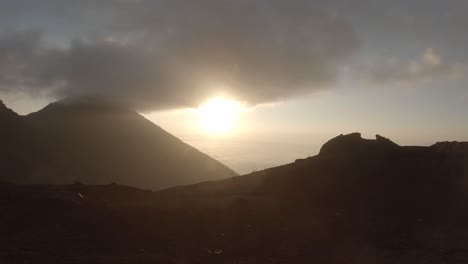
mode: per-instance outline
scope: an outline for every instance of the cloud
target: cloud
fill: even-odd
[[[291,1],[268,0],[252,1],[209,0],[191,1],[171,0],[149,1],[142,0],[100,1],[87,0],[75,9],[66,9],[63,4],[51,10],[67,12],[68,16],[53,16],[48,20],[41,20],[41,31],[17,31],[0,35],[0,91],[19,89],[32,92],[45,92],[57,97],[89,95],[103,95],[127,102],[138,109],[147,110],[196,106],[208,97],[221,93],[253,104],[273,101],[287,97],[330,88],[337,79],[340,66],[357,50],[358,42],[350,24],[336,13],[317,3],[305,0]],[[17,4],[12,6],[18,14],[39,13],[50,9]],[[93,22],[92,29],[84,22],[79,30],[69,20],[85,15]],[[67,40],[69,45],[50,45],[52,38],[51,27],[60,40]],[[61,18],[71,24],[59,27]],[[44,5],[55,1],[49,0]]]
[[[438,77],[443,77],[451,79],[459,79],[464,77],[465,65],[458,63],[447,63],[444,59],[435,49],[427,48],[422,53],[418,59],[406,61],[398,60],[394,58],[388,58],[369,64],[362,68],[363,75],[364,79],[368,80],[374,83],[391,83],[395,82],[400,83],[412,83],[432,79]]]
[[[11,92],[15,91],[24,92],[37,92],[42,89],[49,89],[53,83],[53,80],[47,80],[47,67],[53,66],[49,64],[56,53],[51,51],[44,53],[41,48],[41,31],[32,31],[10,32],[0,36],[0,91],[4,91]]]

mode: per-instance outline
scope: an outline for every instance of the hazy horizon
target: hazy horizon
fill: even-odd
[[[150,121],[192,146],[225,164],[240,174],[244,174],[293,162],[298,159],[317,155],[322,145],[331,139],[341,134],[347,134],[356,132],[361,133],[363,138],[374,139],[377,134],[384,136],[402,146],[429,146],[441,141],[468,141],[468,133],[459,134],[452,132],[447,134],[442,126],[439,130],[429,131],[416,131],[410,127],[405,129],[414,133],[407,133],[403,134],[396,128],[379,129],[375,123],[365,126],[355,125],[348,129],[340,128],[340,121],[312,124],[297,124],[301,119],[295,121],[289,120],[292,129],[285,129],[281,127],[284,123],[275,124],[271,122],[266,124],[270,126],[261,126],[258,119],[274,111],[282,113],[282,108],[292,107],[284,103],[273,105],[262,105],[251,108],[240,116],[237,121],[241,128],[234,133],[222,134],[214,134],[206,133],[199,125],[199,117],[195,109],[185,109],[148,113],[141,113]],[[20,111],[7,102],[7,106],[23,115],[42,109],[43,105],[39,105],[35,108],[27,111]],[[404,126],[400,127],[401,131],[405,130]]]

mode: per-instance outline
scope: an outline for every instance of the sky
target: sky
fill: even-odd
[[[245,173],[290,162],[296,159],[317,154],[321,145],[331,138],[342,133],[359,132],[369,139],[379,133],[402,145],[429,145],[435,142],[449,140],[468,141],[468,88],[466,84],[468,72],[468,32],[468,0],[409,0],[405,1],[361,0],[352,1],[338,0],[319,1],[305,0],[286,1],[280,0],[80,0],[0,0],[0,98],[12,109],[22,114],[36,111],[50,102],[68,97],[91,96],[104,96],[126,104],[177,137],[218,159],[240,173]],[[214,98],[223,98],[239,104],[231,129],[222,133],[212,133],[200,127],[200,107]]]

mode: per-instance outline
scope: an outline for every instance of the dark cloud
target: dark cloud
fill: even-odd
[[[73,1],[72,7],[49,0],[28,7],[25,0],[20,0],[9,8],[19,14],[44,13],[45,20],[40,23],[42,34],[38,31],[19,31],[0,35],[0,89],[4,91],[17,89],[34,92],[45,91],[57,97],[79,95],[103,95],[129,102],[139,109],[155,109],[194,106],[210,96],[223,93],[254,104],[330,87],[337,78],[340,65],[355,51],[357,44],[356,37],[349,23],[331,10],[313,1],[300,0],[296,1],[263,0],[259,1],[206,0],[196,1],[169,0],[153,1],[78,1]],[[82,16],[88,17],[94,28],[90,29],[85,22],[82,29],[67,32],[67,28],[77,28],[69,22]],[[50,45],[51,35],[48,25],[60,39],[73,40],[70,44],[58,48]],[[52,10],[55,14],[47,21],[45,13]],[[62,19],[71,25],[56,25]],[[85,32],[90,34],[74,35],[74,32]],[[51,3],[58,4],[53,8],[46,8]],[[69,16],[58,16],[61,10]]]
[[[54,57],[55,51],[44,52],[41,47],[41,32],[37,31],[23,31],[21,32],[10,32],[0,36],[0,91],[18,91],[34,92],[41,89],[49,89],[53,83],[54,78],[46,81],[47,67],[52,66],[47,62]]]

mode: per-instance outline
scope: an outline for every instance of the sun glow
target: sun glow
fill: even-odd
[[[198,110],[199,119],[200,123],[200,127],[206,132],[214,134],[226,134],[232,132],[236,127],[236,121],[238,114],[242,109],[241,104],[235,101],[222,98],[216,98],[207,102],[201,106]]]

